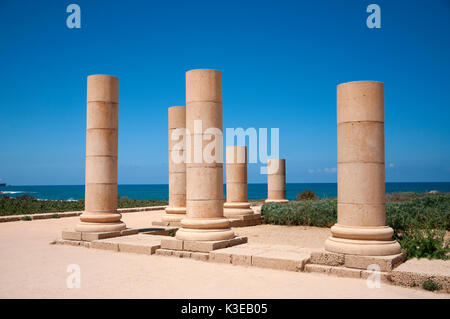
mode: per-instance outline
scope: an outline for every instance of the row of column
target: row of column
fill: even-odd
[[[181,221],[181,226],[175,237],[185,240],[220,240],[235,237],[225,216],[253,214],[247,199],[247,167],[245,146],[229,146],[226,151],[227,178],[227,203],[223,198],[223,166],[218,155],[212,162],[201,156],[194,161],[185,157],[182,162],[174,161],[175,156],[196,155],[185,151],[199,146],[203,153],[211,142],[218,138],[215,151],[222,155],[222,136],[210,132],[222,132],[222,74],[217,70],[199,69],[186,72],[186,106],[169,107],[169,202],[163,221]],[[392,239],[393,230],[385,225],[384,111],[384,83],[369,81],[358,81],[341,84],[337,89],[338,157],[338,223],[331,228],[332,235],[325,243],[325,249],[334,252],[364,255],[392,255],[400,252],[400,245]],[[106,75],[92,75],[88,77],[87,98],[86,167],[85,209],[75,230],[85,232],[121,231],[126,227],[117,211],[118,100],[118,78]],[[268,202],[286,202],[285,159],[271,159],[268,163]],[[175,140],[173,132],[186,129],[193,134],[187,139]],[[201,131],[195,129],[196,121],[201,121]]]

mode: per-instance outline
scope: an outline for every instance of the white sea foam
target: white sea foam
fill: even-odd
[[[0,190],[0,193],[3,194],[12,194],[10,195],[19,194],[33,194],[38,192],[19,191],[4,191]]]
[[[23,191],[0,191],[1,193],[6,194],[14,194],[23,193],[27,193]]]

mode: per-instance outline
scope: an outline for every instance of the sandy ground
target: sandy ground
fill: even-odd
[[[449,298],[449,295],[429,292],[422,290],[398,287],[383,283],[381,288],[368,289],[365,281],[360,279],[340,278],[318,274],[300,273],[212,263],[171,257],[151,256],[114,252],[61,245],[52,245],[48,243],[60,237],[61,229],[74,227],[79,217],[57,219],[13,222],[0,224],[0,298]],[[320,247],[329,233],[328,229],[309,227],[293,227],[263,225],[259,226],[235,229],[238,234],[248,236],[250,243],[296,244],[305,247]],[[124,213],[123,219],[129,227],[150,228],[152,220],[158,220],[163,212]],[[68,289],[65,281],[69,275],[66,268],[71,264],[78,264],[81,270],[81,287]]]

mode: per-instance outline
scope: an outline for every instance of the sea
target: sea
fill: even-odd
[[[25,194],[43,200],[57,200],[74,201],[84,198],[84,185],[35,185],[31,186],[23,185],[9,185],[5,186],[0,186],[0,192],[11,197],[18,197]],[[142,184],[134,185],[128,184],[118,185],[118,195],[134,199],[168,199],[168,184]],[[291,200],[295,199],[297,194],[307,190],[312,190],[315,194],[321,198],[332,198],[337,196],[337,183],[287,183],[286,187],[287,199]],[[416,192],[420,193],[427,192],[434,190],[441,192],[450,192],[450,182],[418,182],[398,183],[386,183],[386,193],[405,192]],[[256,184],[248,183],[248,199],[262,199],[267,197],[267,184]]]

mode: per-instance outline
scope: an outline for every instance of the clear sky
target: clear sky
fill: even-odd
[[[119,127],[119,184],[167,183],[167,107],[185,104],[185,71],[196,68],[212,68],[222,71],[224,127],[263,128],[279,127],[280,131],[280,156],[287,159],[287,182],[336,182],[336,87],[339,83],[357,80],[378,80],[385,84],[386,181],[450,181],[450,0],[414,1],[333,1],[233,1],[132,1],[94,0],[47,1],[0,0],[0,178],[9,184],[84,184],[86,108],[86,77],[91,74],[111,74],[120,78]],[[68,29],[66,7],[73,2],[81,7],[81,29]],[[368,29],[366,7],[373,2],[381,7],[381,29]],[[266,176],[259,174],[259,165],[253,163],[249,168],[249,182],[266,182]]]

